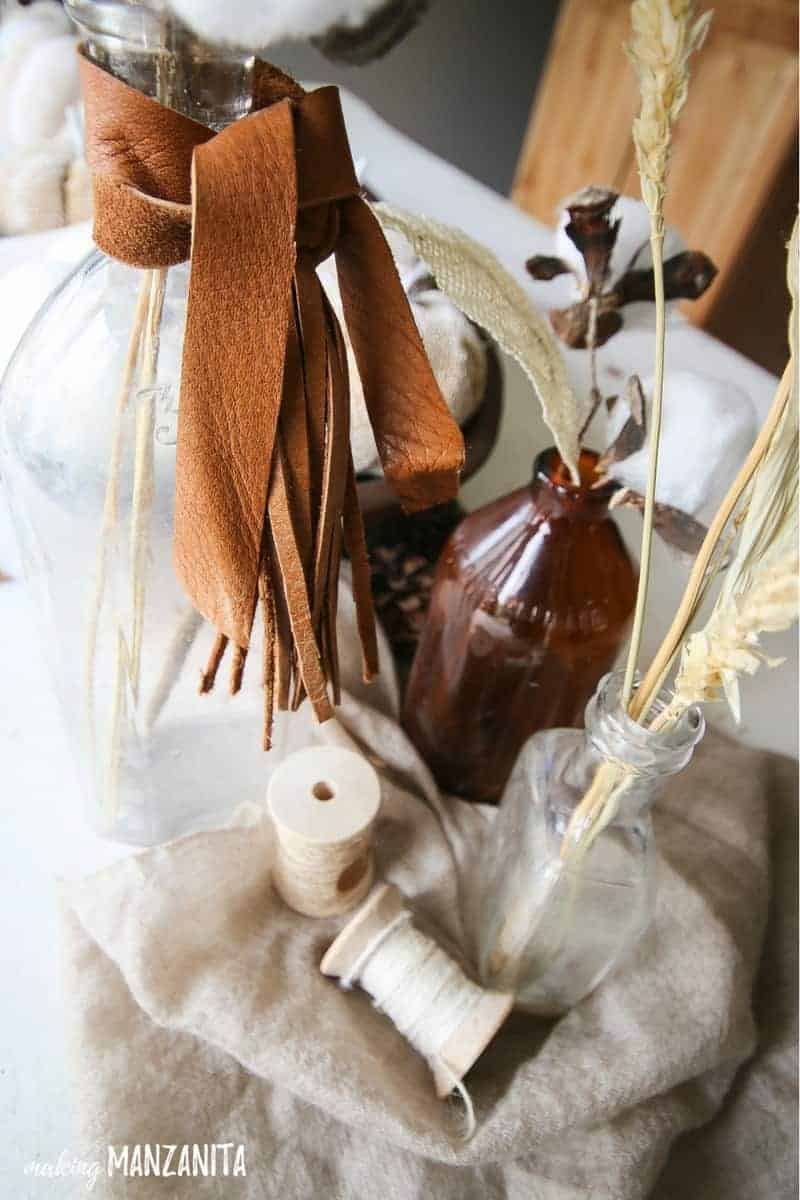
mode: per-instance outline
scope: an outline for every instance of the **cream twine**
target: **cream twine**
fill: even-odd
[[[317,843],[285,827],[277,827],[277,841],[273,874],[273,882],[280,895],[291,908],[305,915],[320,917],[344,912],[363,899],[370,887],[374,876],[374,863],[371,845],[373,823],[350,838],[337,843]]]
[[[350,988],[356,982],[372,996],[375,1008],[387,1015],[399,1031],[426,1060],[433,1069],[452,1081],[452,1090],[460,1095],[466,1110],[466,1139],[473,1135],[476,1125],[473,1105],[467,1089],[442,1058],[442,1051],[449,1041],[473,1016],[486,993],[466,976],[458,965],[430,938],[416,929],[411,922],[411,914],[405,909],[375,935],[339,982],[343,988]]]
[[[276,832],[273,884],[280,895],[292,909],[306,916],[323,917],[343,913],[365,898],[374,877],[372,833],[380,802],[380,782],[374,769],[362,755],[345,748],[314,746],[288,756],[273,775],[268,788],[268,804]]]

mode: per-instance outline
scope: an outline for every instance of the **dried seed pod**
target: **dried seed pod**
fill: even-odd
[[[618,198],[618,194],[610,189],[593,185],[583,189],[568,199],[564,204],[570,219],[564,231],[582,255],[586,268],[590,296],[598,297],[602,294],[607,280],[611,255],[615,246],[621,220],[611,221],[610,214]]]
[[[589,346],[590,313],[589,301],[582,301],[564,309],[555,309],[550,312],[550,323],[555,333],[565,344],[574,349],[585,349]],[[598,347],[606,343],[623,325],[623,316],[613,309],[605,308],[601,299],[596,319],[594,346]]]
[[[569,274],[573,271],[570,266],[557,256],[535,255],[527,260],[525,266],[529,274],[537,281],[549,281],[563,274]]]

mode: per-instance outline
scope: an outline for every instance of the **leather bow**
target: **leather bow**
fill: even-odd
[[[142,268],[162,268],[192,258],[182,365],[176,470],[174,568],[194,606],[219,632],[200,690],[209,690],[229,641],[235,649],[230,688],[238,690],[259,597],[265,626],[266,742],[269,746],[272,707],[296,707],[307,694],[320,721],[332,715],[328,684],[337,703],[336,603],[342,542],[350,555],[366,679],[378,670],[369,568],[350,450],[347,363],[340,327],[316,275],[316,265],[334,252],[346,321],[384,471],[407,511],[439,503],[456,494],[464,441],[439,392],[385,240],[371,211],[359,194],[336,88],[326,87],[310,93],[268,64],[257,64],[252,113],[217,133],[133,89],[81,56],[81,75],[86,114],[87,157],[93,174],[96,244],[112,257]]]

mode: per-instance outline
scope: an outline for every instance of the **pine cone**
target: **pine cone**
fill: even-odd
[[[393,514],[367,531],[372,577],[372,587],[376,613],[388,637],[402,678],[409,667],[425,622],[435,575],[435,566],[445,542],[463,516],[463,511],[456,501],[416,515]]]
[[[399,655],[406,651],[412,654],[423,626],[433,583],[434,568],[427,558],[413,551],[404,542],[395,545],[377,547],[372,556],[372,584],[376,612],[386,631],[395,653]]]

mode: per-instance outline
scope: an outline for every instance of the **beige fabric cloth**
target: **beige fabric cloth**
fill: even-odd
[[[135,857],[64,889],[64,926],[82,1155],[106,1163],[107,1145],[245,1143],[246,1179],[133,1179],[100,1176],[94,1194],[111,1197],[388,1200],[633,1200],[650,1195],[677,1136],[711,1120],[757,1041],[750,1000],[761,951],[768,897],[767,758],[709,734],[690,769],[670,785],[658,810],[659,894],[655,926],[626,966],[561,1021],[545,1022],[515,1014],[467,1078],[479,1125],[471,1142],[461,1142],[458,1104],[437,1102],[427,1067],[362,992],[345,993],[318,972],[320,958],[343,920],[308,921],[286,910],[269,885],[270,836],[265,824],[196,835]],[[452,950],[470,949],[461,924],[471,896],[469,863],[488,821],[482,809],[440,799],[427,773],[391,717],[349,697],[341,720],[383,759],[384,796],[377,841],[380,872],[411,896],[419,919]],[[759,1105],[792,1104],[785,1051],[791,987],[785,964],[773,1063],[758,1081],[751,1065],[734,1087],[735,1107],[710,1129],[707,1154],[692,1134],[681,1141],[658,1198],[786,1196],[791,1164],[774,1134],[791,1128],[791,1115],[758,1116]],[[376,696],[383,708],[392,708],[391,689]]]

